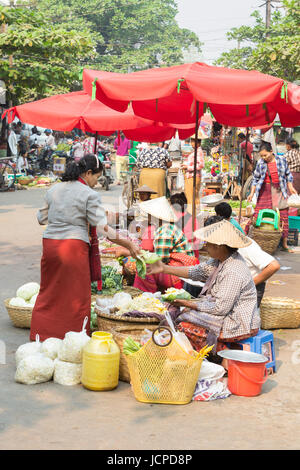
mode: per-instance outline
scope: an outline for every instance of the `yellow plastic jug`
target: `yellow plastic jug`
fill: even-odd
[[[119,376],[120,351],[118,346],[113,339],[112,334],[107,332],[97,331],[92,333],[92,337],[83,350],[82,375],[81,381],[84,387],[91,390],[98,391],[112,390],[118,386]]]

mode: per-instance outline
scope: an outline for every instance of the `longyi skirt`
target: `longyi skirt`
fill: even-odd
[[[90,334],[91,287],[89,263],[89,245],[83,241],[74,239],[64,240],[56,240],[43,238],[43,253],[41,261],[41,276],[40,291],[35,304],[32,314],[30,337],[31,340],[35,340],[36,334],[39,334],[41,342],[50,337],[63,339],[66,333],[70,331],[78,332],[82,330],[83,323],[86,316],[88,317],[88,322],[86,326],[87,334]]]

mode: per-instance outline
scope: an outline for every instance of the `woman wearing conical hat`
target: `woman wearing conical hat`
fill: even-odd
[[[140,210],[147,215],[151,222],[147,240],[144,236],[141,248],[154,252],[162,257],[163,262],[170,266],[191,266],[199,263],[195,257],[191,246],[183,232],[176,225],[177,216],[171,205],[165,197],[161,197],[140,203]],[[163,292],[170,287],[182,288],[183,282],[176,276],[162,273],[160,274],[147,275],[145,280],[136,275],[134,283],[134,287],[138,288],[146,292],[155,292],[159,291]]]
[[[196,237],[205,242],[207,250],[211,258],[197,266],[187,267],[178,267],[168,266],[161,262],[147,267],[147,274],[162,274],[176,275],[181,278],[205,282],[198,301],[189,301],[179,300],[173,303],[178,307],[186,307],[182,312],[178,309],[174,316],[179,329],[187,335],[195,349],[199,351],[205,344],[215,344],[214,352],[222,348],[221,343],[240,340],[257,334],[260,324],[260,319],[257,307],[257,292],[250,271],[242,257],[237,250],[250,245],[251,241],[230,223],[216,216],[206,220],[205,227],[195,232]]]

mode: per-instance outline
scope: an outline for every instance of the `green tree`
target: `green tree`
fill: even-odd
[[[68,31],[57,25],[51,26],[48,21],[41,12],[29,9],[24,2],[20,7],[0,7],[0,77],[6,84],[8,100],[12,100],[13,104],[17,104],[31,100],[37,99],[57,93],[68,91],[78,80],[78,62],[83,55],[90,56],[94,53],[93,43],[90,37],[77,31]]]
[[[167,66],[182,63],[183,59],[183,52],[191,46],[196,47],[200,53],[201,44],[196,34],[189,30],[180,28],[177,23],[175,18],[178,12],[176,2],[172,0],[83,0],[79,2],[75,0],[39,0],[34,7],[47,12],[53,24],[59,24],[68,29],[74,28],[79,31],[88,30],[96,42],[96,55],[92,62],[83,58],[82,65],[89,64],[95,68],[111,71],[127,72],[150,67],[163,65]]]
[[[253,27],[245,26],[238,28],[233,28],[227,35],[228,39],[236,41],[240,46],[222,54],[216,62],[217,65],[233,68],[242,68],[251,70],[255,69],[265,73],[285,79],[289,81],[294,81],[299,78],[300,66],[300,7],[299,0],[283,0],[284,14],[275,10],[271,18],[270,28],[266,28],[264,20],[258,11],[254,11],[252,15],[255,19],[255,24]]]

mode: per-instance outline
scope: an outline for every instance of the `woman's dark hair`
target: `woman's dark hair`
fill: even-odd
[[[62,176],[62,181],[66,182],[67,181],[76,181],[81,174],[85,173],[91,169],[93,175],[101,172],[103,170],[103,166],[101,162],[96,155],[92,154],[88,154],[83,157],[77,162],[74,161],[68,164],[67,165],[65,173]]]
[[[246,135],[245,134],[241,132],[241,133],[238,134],[238,136],[239,138],[244,140],[245,138],[246,140]]]
[[[205,227],[216,223],[221,221],[225,218],[219,215],[215,215],[217,216],[212,216],[205,220],[204,225]],[[236,248],[231,247],[227,245],[224,245],[227,249],[230,254],[236,253],[238,249]]]
[[[299,149],[299,145],[297,141],[295,139],[291,138],[290,138],[286,140],[286,144],[290,146],[293,149]]]
[[[273,151],[272,146],[269,142],[263,141],[262,140],[259,151],[265,150],[269,152],[272,152]]]
[[[172,195],[170,198],[170,202],[172,206],[178,205],[182,211],[183,213],[187,203],[187,199],[184,192],[180,192],[182,193],[177,193]]]
[[[206,219],[204,223],[204,227],[206,227],[210,225],[214,224],[223,220],[225,218],[219,215],[215,215],[217,216],[212,216]]]
[[[215,211],[218,216],[221,216],[225,218],[225,219],[229,219],[231,217],[232,213],[232,210],[231,205],[225,202],[221,202],[215,206]]]

